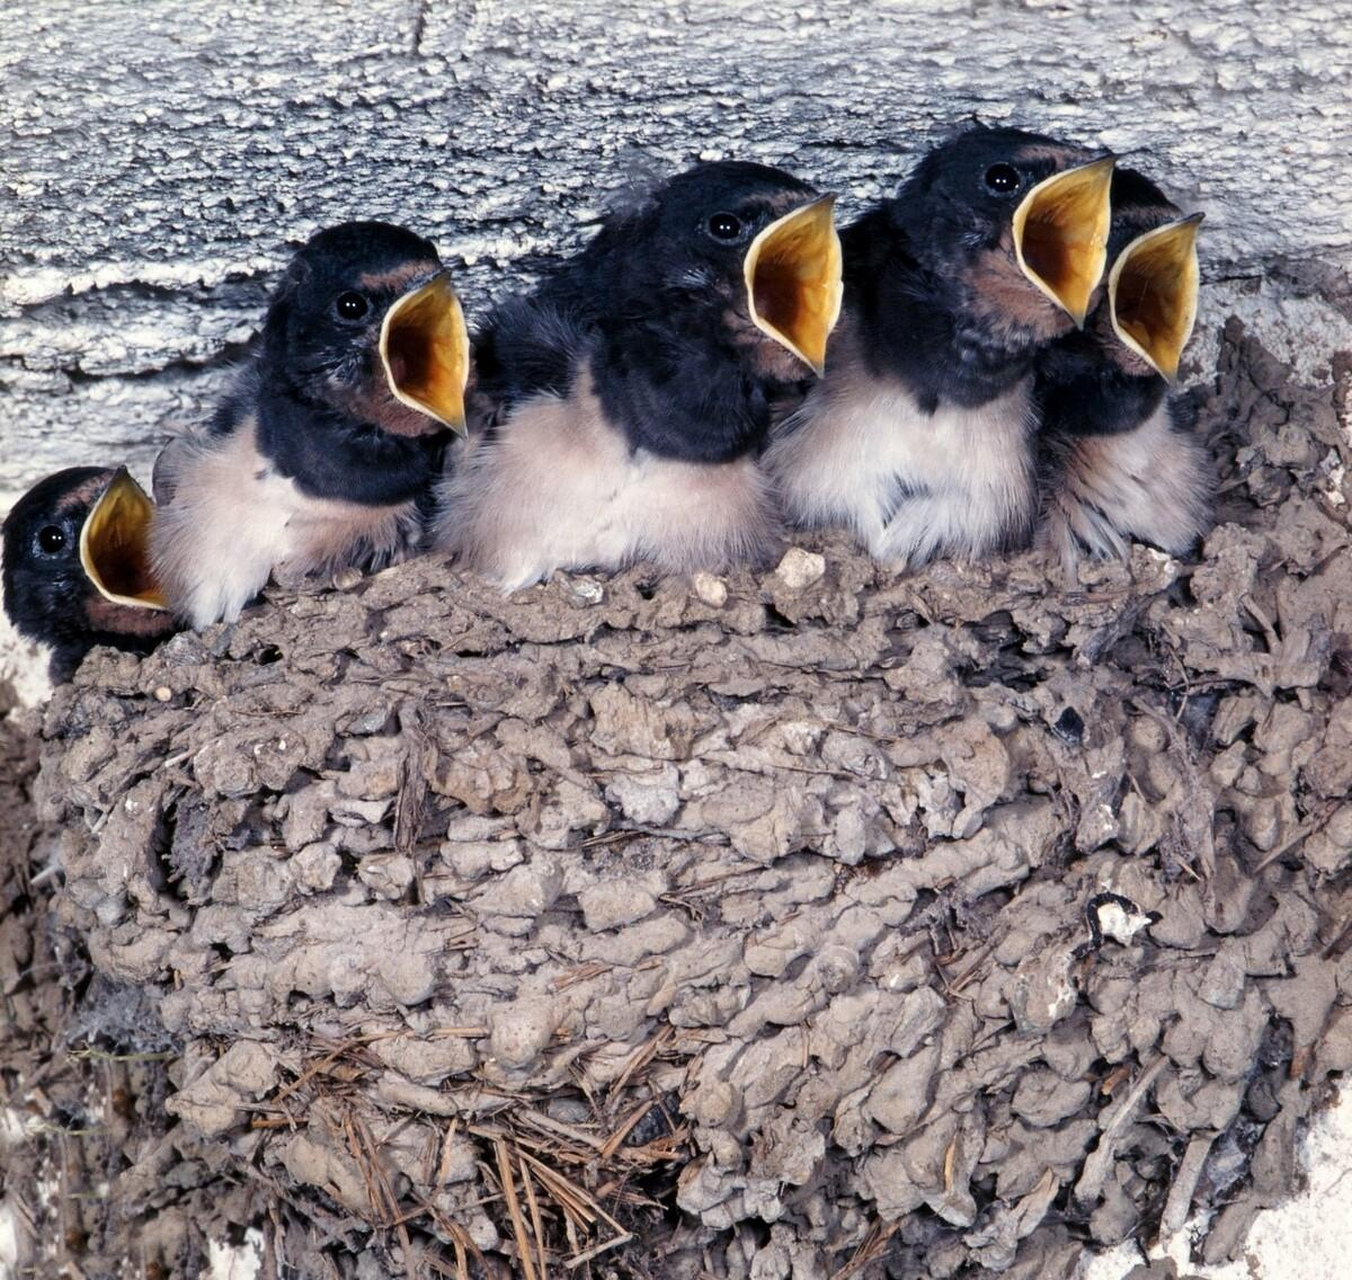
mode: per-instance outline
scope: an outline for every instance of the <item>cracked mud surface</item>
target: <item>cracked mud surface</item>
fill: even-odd
[[[1291,1193],[1299,1126],[1351,1063],[1352,559],[1336,391],[1304,388],[1232,323],[1198,419],[1220,458],[1220,520],[1195,566],[1137,547],[1130,564],[1089,568],[1072,590],[1035,555],[896,578],[831,539],[803,544],[772,574],[672,580],[569,578],[506,600],[428,559],[331,592],[274,598],[233,628],[177,638],[147,660],[98,654],[52,700],[44,721],[38,803],[49,830],[7,843],[4,990],[30,1001],[23,1058],[2,1075],[14,1114],[47,1117],[10,1150],[13,1185],[109,1186],[65,1231],[61,1196],[31,1194],[30,1266],[109,1277],[131,1255],[151,1274],[192,1274],[208,1239],[260,1223],[271,1275],[550,1274],[674,1277],[1066,1276],[1085,1248],[1176,1230],[1193,1210],[1215,1211],[1198,1259],[1233,1257],[1256,1211]],[[80,1108],[41,1112],[41,1071],[78,1093]],[[32,887],[43,842],[58,840],[63,873]],[[45,986],[22,948],[60,960]]]

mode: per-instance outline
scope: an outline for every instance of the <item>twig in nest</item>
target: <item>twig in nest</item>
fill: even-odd
[[[308,1067],[288,1085],[284,1087],[270,1100],[273,1105],[278,1105],[314,1078],[330,1068],[344,1055],[363,1046],[365,1039],[359,1037],[345,1041],[317,1062]]]
[[[547,1256],[545,1251],[543,1226],[538,1202],[529,1170],[523,1159],[519,1163],[523,1186],[528,1206],[537,1252],[537,1258],[542,1280],[547,1280]]]
[[[554,978],[551,984],[555,991],[562,991],[581,982],[612,972],[614,965],[599,961],[588,961]]]
[[[399,1037],[434,1039],[449,1038],[482,1038],[488,1034],[488,1028],[479,1026],[437,1028],[423,1037],[414,1036],[406,1029],[399,1029],[362,1035],[345,1040],[317,1062],[308,1067],[294,1080],[269,1101],[274,1105],[279,1104],[316,1076],[329,1068],[344,1055],[373,1043]]]
[[[584,1231],[590,1231],[599,1219],[607,1224],[616,1234],[610,1239],[602,1242],[568,1260],[564,1265],[571,1271],[603,1253],[632,1240],[632,1234],[626,1230],[588,1193],[561,1173],[521,1150],[520,1159],[531,1169],[565,1215]]]
[[[598,1153],[602,1151],[602,1141],[584,1130],[555,1119],[542,1112],[527,1107],[519,1107],[512,1112],[511,1119],[557,1138],[563,1139],[578,1145],[587,1147]]]
[[[657,1104],[654,1098],[636,1107],[605,1142],[600,1151],[602,1160],[610,1159],[634,1128]]]
[[[372,1134],[360,1116],[349,1110],[344,1117],[344,1127],[348,1134],[350,1148],[361,1169],[365,1181],[374,1219],[380,1225],[393,1226],[401,1245],[405,1273],[413,1280],[413,1258],[412,1243],[406,1225],[408,1218],[418,1214],[402,1215],[392,1188],[380,1162]]]
[[[674,1037],[674,1030],[669,1026],[663,1026],[657,1033],[635,1051],[616,1080],[610,1091],[611,1096],[618,1097],[637,1073],[647,1067],[662,1049],[667,1047]]]
[[[1096,1200],[1116,1157],[1116,1142],[1135,1117],[1137,1108],[1169,1061],[1163,1053],[1157,1053],[1148,1066],[1144,1067],[1129,1091],[1119,1102],[1114,1102],[1101,1116],[1102,1127],[1098,1145],[1086,1158],[1080,1177],[1073,1190],[1074,1199],[1082,1203],[1091,1203]]]
[[[900,1226],[900,1219],[884,1225],[875,1222],[867,1235],[847,1264],[832,1275],[831,1280],[848,1280],[874,1261],[881,1257],[886,1248],[887,1243]]]
[[[423,1200],[415,1195],[415,1199],[439,1230],[449,1238],[455,1254],[455,1280],[469,1280],[468,1258],[471,1254],[482,1268],[485,1261],[483,1254],[465,1228],[458,1223],[448,1218],[434,1205]],[[429,1255],[425,1255],[427,1261],[446,1275],[453,1274],[444,1269],[445,1264]]]
[[[505,1141],[498,1139],[494,1142],[499,1178],[502,1187],[506,1208],[511,1221],[516,1244],[518,1261],[526,1280],[538,1280],[532,1255],[526,1224],[522,1215],[516,1190],[510,1155]]]
[[[177,1059],[180,1055],[178,1051],[115,1053],[95,1049],[91,1047],[70,1050],[66,1056],[74,1060],[92,1060],[112,1062],[148,1062],[171,1061]]]

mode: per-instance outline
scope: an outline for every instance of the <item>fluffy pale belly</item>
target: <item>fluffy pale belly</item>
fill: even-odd
[[[838,524],[852,529],[878,558],[916,564],[941,553],[972,557],[1022,542],[1029,534],[1036,499],[1030,443],[1032,413],[1025,385],[974,410],[945,405],[927,416],[906,391],[865,382],[859,388],[814,394],[771,447],[766,462],[793,520],[806,525]]]
[[[1169,403],[1165,402],[1140,426],[1128,432],[1082,437],[1062,444],[1064,463],[1050,483],[1040,541],[1054,548],[1069,567],[1082,552],[1097,558],[1126,555],[1130,540],[1143,540],[1176,555],[1186,553],[1205,529],[1209,518],[1213,483],[1207,452],[1192,434],[1175,428]]]
[[[718,464],[684,463],[630,450],[621,433],[608,423],[585,381],[571,399],[543,396],[520,407],[494,438],[477,441],[441,488],[437,545],[455,553],[463,563],[512,590],[545,579],[557,569],[616,569],[641,559],[664,573],[713,568],[763,556],[776,537],[777,524],[766,480],[749,458]]]
[[[301,493],[290,479],[277,475],[256,449],[251,424],[245,424],[226,440],[179,440],[169,447],[175,451],[165,467],[172,497],[158,512],[152,534],[152,548],[158,576],[175,611],[197,628],[222,619],[233,621],[273,574],[292,584],[309,574],[355,564],[370,569],[389,563],[417,544],[417,511],[414,503],[377,507],[313,498]]]

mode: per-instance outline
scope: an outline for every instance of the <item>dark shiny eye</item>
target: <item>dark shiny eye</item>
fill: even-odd
[[[991,191],[1000,194],[1008,194],[1017,190],[1020,186],[1022,181],[1021,176],[1015,167],[1007,163],[997,163],[989,168],[984,175],[985,186]]]
[[[66,545],[67,538],[64,530],[58,526],[46,526],[40,530],[37,537],[38,545],[42,552],[51,555],[58,554]]]
[[[723,211],[712,216],[708,222],[708,233],[718,240],[731,241],[737,239],[742,231],[742,222],[734,215]]]
[[[367,314],[369,307],[367,299],[359,293],[352,291],[341,293],[337,299],[335,305],[336,312],[341,319],[348,321],[356,321],[361,319]]]

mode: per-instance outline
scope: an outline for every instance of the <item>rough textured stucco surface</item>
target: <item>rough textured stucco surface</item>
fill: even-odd
[[[5,393],[0,511],[41,473],[96,454],[148,467],[156,437],[218,390],[222,368],[251,333],[287,244],[336,219],[364,215],[403,219],[436,240],[474,305],[582,239],[606,192],[637,169],[667,170],[705,154],[783,162],[842,194],[845,215],[895,186],[920,148],[974,112],[1100,143],[1147,165],[1185,207],[1206,209],[1205,266],[1209,279],[1257,274],[1274,256],[1334,260],[1352,247],[1352,203],[1346,198],[1352,119],[1345,78],[1352,55],[1352,6],[1219,0],[1121,5],[924,0],[896,5],[830,0],[780,7],[713,0],[691,3],[509,0],[215,5],[198,3],[6,4],[0,18],[0,381]]]

